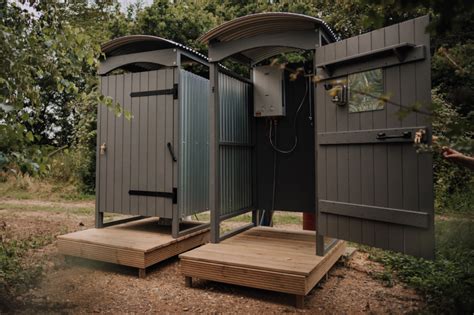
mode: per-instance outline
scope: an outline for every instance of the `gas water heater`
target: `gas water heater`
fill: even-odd
[[[284,74],[284,70],[276,66],[266,65],[264,66],[258,66],[253,69],[254,95],[254,117],[269,117],[286,116],[285,101]]]

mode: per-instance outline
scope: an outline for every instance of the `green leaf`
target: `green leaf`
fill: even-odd
[[[29,142],[33,142],[35,138],[32,132],[30,131],[29,130],[26,134],[26,138]]]

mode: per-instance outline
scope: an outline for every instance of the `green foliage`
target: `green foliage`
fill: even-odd
[[[50,146],[74,145],[78,138],[82,138],[82,124],[92,119],[90,113],[102,104],[111,107],[117,112],[121,113],[121,107],[99,93],[96,72],[100,55],[100,43],[107,39],[109,33],[98,25],[107,21],[107,17],[112,15],[111,4],[101,4],[89,5],[87,1],[77,1],[67,5],[59,1],[39,2],[31,1],[33,13],[21,9],[13,2],[0,6],[0,66],[3,70],[0,74],[0,102],[14,109],[7,112],[0,109],[0,151],[11,164],[16,164],[19,171],[34,174],[45,175],[48,171],[49,159],[44,151]],[[7,167],[6,163],[2,163],[3,171]]]
[[[4,226],[1,229],[0,250],[0,311],[9,311],[16,296],[26,291],[40,279],[42,268],[41,264],[30,266],[25,265],[22,260],[29,250],[42,247],[53,242],[53,237],[29,237],[25,239],[9,239]]]
[[[426,297],[428,310],[437,313],[472,313],[474,309],[474,222],[466,220],[445,220],[436,223],[436,240],[437,246],[436,259],[432,261],[425,260],[381,250],[371,250],[371,258],[385,265],[386,271],[375,276],[388,283],[394,280],[390,275],[394,271],[400,280],[415,288]]]
[[[447,213],[458,212],[463,213],[472,212],[474,201],[474,174],[469,170],[447,161],[437,154],[434,159],[435,206],[437,213]],[[438,137],[436,144],[438,149],[443,146],[450,146],[460,151],[469,152],[470,148],[474,147],[473,139],[474,133],[467,118],[459,113],[453,105],[444,99],[444,96],[436,90],[432,92],[433,107],[435,114],[432,121],[434,134]]]
[[[182,1],[155,0],[152,5],[145,7],[140,3],[131,5],[123,13],[115,1],[90,1],[82,0],[65,3],[57,1],[30,1],[37,13],[24,12],[12,2],[0,7],[0,103],[13,106],[14,111],[6,112],[0,108],[0,129],[0,169],[46,176],[59,170],[51,167],[52,160],[47,157],[51,147],[68,146],[82,166],[74,168],[74,175],[85,192],[94,191],[96,108],[101,104],[112,107],[117,114],[122,114],[121,107],[99,94],[96,70],[100,56],[100,44],[112,38],[129,34],[149,34],[171,39],[206,53],[206,47],[197,40],[202,34],[224,22],[248,14],[273,11],[293,12],[319,17],[328,23],[340,37],[345,38],[431,12],[433,17],[432,34],[434,47],[433,66],[433,85],[439,98],[445,102],[435,109],[435,119],[445,118],[444,103],[450,104],[449,110],[457,113],[449,129],[441,133],[443,144],[453,146],[468,153],[472,151],[472,129],[474,125],[471,99],[474,95],[472,70],[474,51],[474,18],[471,1],[457,0],[451,6],[440,0],[397,1],[370,1],[364,0],[346,1],[306,0],[297,1],[283,0],[271,2],[265,0],[253,1],[224,0]],[[435,169],[440,171],[436,178],[450,186],[439,190],[437,196],[456,191],[463,195],[464,189],[453,189],[454,182],[466,183],[465,178],[439,160]],[[302,62],[308,59],[307,55],[298,52],[278,56],[277,63]],[[248,74],[238,64],[226,63],[228,67],[244,74]],[[415,103],[408,111],[416,109]]]

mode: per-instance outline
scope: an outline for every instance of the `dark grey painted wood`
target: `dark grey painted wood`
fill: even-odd
[[[315,167],[314,124],[308,119],[310,111],[309,92],[298,115],[297,125],[298,145],[291,154],[278,154],[276,166],[277,181],[275,189],[275,209],[287,211],[314,212],[315,206]],[[256,162],[258,185],[257,189],[259,198],[257,205],[257,209],[272,209],[273,183],[273,161],[275,152],[268,141],[269,125],[266,119],[256,118],[256,145],[253,151],[259,156]],[[272,132],[279,148],[289,148],[294,142],[294,120],[297,109],[305,92],[308,81],[307,77],[300,76],[295,80],[290,80],[290,74],[288,71],[285,75],[285,82],[286,116],[278,121],[278,130]],[[247,185],[243,181],[238,188]],[[225,151],[227,146],[221,146]],[[240,150],[244,153],[251,151]],[[233,146],[237,151],[239,147]]]
[[[349,182],[348,178],[349,172],[348,146],[346,145],[336,146],[337,156],[337,200],[348,202],[349,200]],[[348,128],[348,112],[344,107],[336,106],[336,116],[337,132],[347,132]],[[349,217],[337,216],[338,228],[338,234],[343,239],[349,238]],[[335,44],[336,53],[335,54],[336,59],[346,58],[347,54],[347,41],[340,41]]]
[[[165,156],[166,152],[160,149],[166,146],[165,140],[166,120],[166,116],[165,95],[157,96],[157,104],[161,104],[157,108],[157,114],[156,118],[157,126],[157,135],[164,135],[155,137],[156,144],[157,150],[157,170],[156,174],[157,186],[157,191],[166,191],[165,184],[165,169],[166,165],[165,160]],[[156,212],[164,215],[165,211],[165,204],[166,200],[162,198],[158,198],[155,200],[156,204]],[[166,76],[161,72],[157,77],[157,89],[166,89]]]
[[[316,146],[316,166],[317,186],[316,199],[327,199],[326,170],[326,147]],[[316,118],[316,132],[319,133],[326,132],[326,102],[327,94],[322,84],[316,84],[315,110]],[[317,208],[317,229],[320,234],[325,235],[327,234],[327,215],[322,213],[321,214]],[[324,49],[318,49],[315,53],[315,60],[321,60],[325,59],[325,53]],[[316,200],[316,206],[318,203]]]
[[[107,109],[107,137],[105,141],[107,146],[106,153],[107,168],[106,173],[106,203],[106,211],[110,212],[110,209],[114,209],[114,200],[113,196],[114,190],[114,179],[115,149],[115,115],[113,111]],[[116,87],[115,85],[116,81],[116,77],[108,77],[108,88],[107,95],[115,100]]]
[[[133,117],[131,121],[131,175],[130,188],[128,189],[138,190],[139,184],[139,166],[140,162],[139,157],[139,136],[140,114],[140,98],[131,98],[131,110]],[[130,198],[131,203],[130,206],[130,214],[139,214],[139,196],[132,195]],[[132,73],[132,92],[140,90],[140,73]]]
[[[115,117],[115,150],[114,154],[115,158],[114,165],[114,177],[113,190],[114,208],[116,212],[124,213],[122,202],[122,200],[123,168],[124,170],[123,163],[123,115],[119,117]],[[117,75],[116,78],[116,86],[115,99],[123,108],[124,104],[124,75]]]
[[[361,145],[361,163],[362,175],[361,180],[362,204],[374,205],[374,160],[373,145]],[[365,220],[362,223],[362,240],[364,244],[371,245],[375,245],[375,233],[374,222]],[[362,112],[358,114],[360,121],[360,126],[361,130],[373,129],[373,112]],[[367,52],[371,50],[372,46],[371,41],[371,33],[369,33],[358,36],[359,42],[359,53]]]
[[[101,144],[106,143],[107,148],[105,154],[98,157],[99,170],[98,175],[98,205],[102,212],[108,212],[172,218],[173,214],[173,202],[171,198],[136,195],[130,195],[128,191],[133,190],[167,192],[171,193],[177,185],[177,163],[173,163],[167,148],[167,142],[174,143],[177,149],[177,126],[178,114],[173,96],[169,95],[134,97],[130,97],[131,92],[154,90],[158,88],[172,88],[175,81],[173,68],[137,73],[106,76],[101,79],[101,92],[111,97],[134,116],[130,121],[104,107],[99,109],[99,134],[98,153]]]
[[[343,60],[343,62],[339,62],[317,65],[318,69],[317,70],[318,74],[322,75],[327,78],[333,78],[352,73],[366,71],[383,67],[388,67],[401,64],[402,63],[408,63],[417,61],[426,58],[427,51],[425,46],[422,45],[409,48],[404,52],[400,52],[405,56],[401,62],[398,55],[392,49],[388,50],[383,54],[376,54],[372,55],[369,51],[363,54],[364,58],[363,60],[358,58]],[[343,63],[347,66],[342,66]]]
[[[404,146],[400,144],[387,145],[387,151],[388,157],[387,161],[388,169],[388,179],[390,188],[388,191],[388,207],[403,209],[403,176],[402,171],[404,170],[402,156],[402,150]],[[387,91],[392,91],[391,100],[395,103],[400,104],[400,66],[389,67],[385,71],[385,86]],[[389,225],[389,241],[388,248],[400,252],[404,252],[403,242],[405,226]],[[397,115],[398,108],[388,102],[386,112],[387,128],[396,128],[401,126],[401,122]],[[397,24],[389,27],[385,28],[385,45],[391,45],[399,42],[399,25]],[[411,131],[414,137],[417,128]],[[408,208],[413,210],[413,207]]]
[[[122,201],[123,211],[122,213],[126,214],[130,214],[130,197],[128,193],[130,189],[131,185],[131,119],[130,120],[123,118],[123,150],[122,154],[123,158],[123,170],[122,193]],[[126,112],[131,112],[131,99],[130,94],[132,86],[132,74],[128,73],[124,75],[124,101],[123,105]]]
[[[220,211],[219,188],[219,158],[220,154],[219,145],[219,132],[220,128],[219,123],[220,119],[219,106],[219,91],[218,80],[219,72],[217,63],[211,63],[210,68],[210,87],[209,110],[209,150],[210,154],[209,159],[209,207],[211,215],[211,243],[218,243],[220,239]]]
[[[159,106],[157,102],[157,96],[150,96],[148,99],[148,113],[147,117],[148,133],[147,145],[148,149],[147,158],[147,190],[152,191],[160,191],[157,187],[157,179],[156,174],[158,165],[157,160],[157,143],[156,138],[160,136],[158,133],[157,111]],[[147,197],[147,202],[146,209],[149,216],[157,216],[157,210],[156,208],[157,198]],[[153,71],[149,73],[148,82],[148,91],[157,89],[158,72]]]
[[[387,171],[388,173],[387,164],[387,145],[373,145],[374,159],[374,205],[384,207],[386,207],[388,203],[388,184]],[[388,240],[389,226],[385,223],[374,221],[375,235],[375,246],[386,248],[388,247]],[[371,32],[371,50],[383,49],[385,43],[385,34],[384,29],[379,29]],[[386,128],[386,116],[384,111],[373,111],[373,129]]]
[[[361,164],[361,150],[360,146],[348,146],[349,172],[349,202],[360,204],[362,196],[360,181],[362,175]],[[349,229],[350,239],[352,239],[356,242],[362,242],[362,219],[349,217]],[[353,37],[348,39],[346,43],[347,49],[347,56],[352,56],[358,54],[359,50],[359,41],[358,37]],[[348,115],[348,129],[350,133],[357,132],[360,128],[360,119],[359,115]]]
[[[318,124],[317,128],[318,156],[317,161],[318,197],[331,205],[331,210],[324,202],[319,204],[318,229],[326,235],[429,258],[434,255],[432,155],[418,152],[411,142],[416,130],[424,128],[430,136],[430,124],[426,114],[412,113],[400,121],[397,115],[399,104],[410,107],[416,102],[421,102],[425,111],[429,112],[430,96],[430,61],[428,55],[409,63],[401,62],[383,65],[385,91],[393,104],[386,103],[383,110],[368,112],[342,114],[337,111],[348,107],[338,107],[331,102],[323,88],[324,80],[316,85]],[[316,49],[316,64],[328,63],[351,56],[403,43],[412,43],[429,51],[429,36],[424,32],[429,18],[422,17],[394,25]],[[370,140],[373,136],[382,131],[389,135],[393,132],[412,131],[411,139]],[[351,73],[357,67],[349,63],[333,73]],[[366,67],[376,65],[368,59]],[[319,115],[324,112],[324,120]],[[368,212],[372,218],[365,217]],[[320,184],[326,182],[325,188]]]
[[[248,38],[238,39],[233,41],[210,43],[209,46],[209,60],[213,62],[217,62],[243,51],[255,48],[280,46],[285,47],[289,47],[308,50],[309,49],[314,49],[319,43],[319,38],[318,33],[313,30],[306,31],[294,31],[282,32],[274,34],[264,34],[255,36]],[[258,62],[259,60],[254,60]]]
[[[138,152],[138,190],[148,191],[147,183],[148,169],[147,170],[148,151],[148,101],[150,97],[139,97],[139,109],[140,115],[138,121],[138,137],[139,141]],[[147,210],[147,198],[151,198],[146,196],[138,196],[138,203],[139,213],[145,213],[145,215],[150,215]],[[149,72],[140,72],[140,91],[148,91],[148,78]]]
[[[337,173],[337,148],[333,146],[327,148],[326,155],[326,169],[327,175],[326,180],[327,192],[326,192],[328,200],[337,200],[338,196],[337,185],[338,174]],[[337,131],[337,106],[330,106],[330,100],[326,97],[326,110],[325,114],[326,122],[326,131],[331,132]],[[333,237],[337,237],[338,227],[338,217],[333,215],[327,214],[327,235]],[[336,59],[335,49],[335,45],[327,45],[323,46],[325,53],[325,59],[330,61]]]
[[[158,51],[152,51],[129,54],[109,57],[105,60],[101,62],[98,72],[99,75],[104,75],[114,70],[130,64],[148,63],[157,64],[170,67],[177,64],[177,53],[176,49],[165,49]]]
[[[320,199],[319,204],[320,211],[324,213],[336,214],[341,216],[354,217],[364,219],[398,224],[401,225],[411,226],[423,228],[427,228],[429,223],[429,215],[423,212],[413,211],[394,208],[353,204],[349,203],[321,200]]]

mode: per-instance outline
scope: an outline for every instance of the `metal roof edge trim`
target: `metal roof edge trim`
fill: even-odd
[[[216,37],[221,33],[228,30],[233,28],[234,25],[241,27],[240,23],[244,21],[249,22],[258,18],[265,17],[274,17],[277,19],[281,19],[285,17],[292,18],[304,19],[310,22],[314,22],[320,24],[323,28],[330,36],[333,41],[339,41],[340,39],[334,32],[328,24],[323,20],[319,18],[307,15],[297,13],[285,12],[265,12],[261,13],[257,13],[244,16],[240,17],[234,19],[223,23],[207,32],[199,37],[198,40],[203,43],[208,44],[210,40]]]
[[[207,61],[209,60],[205,55],[191,48],[179,43],[161,37],[150,35],[127,35],[125,36],[119,37],[111,40],[101,45],[101,51],[106,54],[111,51],[122,46],[132,43],[137,42],[141,42],[150,41],[167,43],[176,48],[178,48],[191,53]]]

